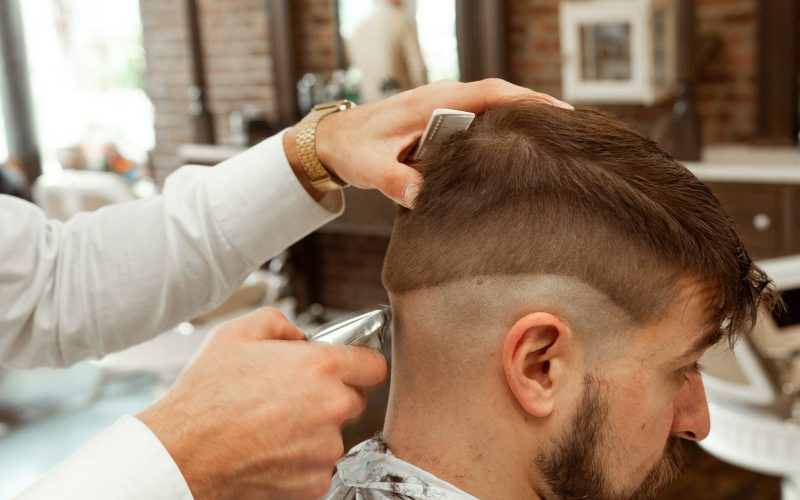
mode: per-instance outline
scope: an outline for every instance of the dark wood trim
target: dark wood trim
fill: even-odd
[[[800,0],[759,0],[759,11],[758,50],[759,56],[758,89],[757,134],[760,142],[794,144],[798,139],[798,102],[800,90],[800,45],[798,38]]]
[[[294,49],[292,8],[290,0],[266,0],[267,13],[269,21],[270,41],[270,51],[272,58],[275,98],[278,126],[283,127],[292,125],[298,121],[299,115],[297,100],[297,92],[295,70],[295,53]]]
[[[482,65],[484,77],[491,77],[508,78],[507,65],[506,20],[506,10],[505,1],[497,0],[488,2],[484,1],[480,2],[481,38],[485,48],[482,53]]]
[[[456,0],[455,4],[456,8],[456,29],[457,47],[460,76],[461,81],[473,81],[481,78],[480,61],[480,43],[473,35],[478,32],[478,18],[475,12],[476,0]]]
[[[215,144],[215,136],[214,118],[208,107],[204,55],[202,43],[202,31],[200,23],[200,15],[197,0],[185,0],[192,71],[192,84],[187,90],[188,96],[191,101],[189,111],[192,117],[193,125],[193,142],[200,144]]]
[[[678,47],[677,52],[677,77],[676,98],[672,114],[672,127],[674,138],[674,149],[673,153],[676,159],[684,161],[697,161],[701,159],[702,139],[701,121],[696,108],[695,97],[695,87],[697,67],[695,25],[695,8],[693,0],[678,0],[677,5],[677,14],[676,18]]]
[[[19,0],[0,0],[0,73],[0,95],[3,111],[7,142],[10,155],[19,158],[23,165],[29,181],[33,182],[41,173],[41,158],[38,144],[27,63],[27,54]]]
[[[456,30],[458,54],[461,77],[461,81],[474,81],[489,77],[508,78],[506,40],[506,1],[500,0],[487,2],[482,0],[456,0]]]

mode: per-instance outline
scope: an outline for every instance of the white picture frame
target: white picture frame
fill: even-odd
[[[560,27],[562,62],[562,84],[563,96],[568,102],[581,103],[641,104],[652,105],[674,94],[676,78],[676,24],[674,0],[568,0],[560,2]],[[615,48],[620,53],[592,58],[592,54],[586,54],[586,48],[597,44],[592,41],[602,37],[606,36],[604,48]],[[587,77],[587,68],[596,70],[591,75]]]

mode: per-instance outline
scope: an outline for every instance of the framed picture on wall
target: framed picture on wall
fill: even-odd
[[[562,81],[564,98],[572,102],[603,103],[635,103],[651,105],[671,95],[676,82],[676,18],[674,0],[568,0],[560,3],[560,32],[562,52]]]

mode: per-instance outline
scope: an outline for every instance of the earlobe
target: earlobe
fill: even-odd
[[[518,320],[509,330],[505,338],[503,350],[503,363],[506,377],[509,387],[524,410],[531,415],[537,417],[547,417],[553,412],[555,398],[554,394],[558,387],[559,380],[553,378],[562,371],[557,369],[564,361],[565,348],[569,345],[571,335],[566,325],[551,313],[538,312],[529,314]]]

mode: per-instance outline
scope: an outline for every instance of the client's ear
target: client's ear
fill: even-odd
[[[563,373],[568,351],[572,340],[569,328],[554,315],[543,312],[535,312],[527,315],[518,320],[506,334],[503,349],[503,363],[506,377],[509,387],[524,410],[535,417],[546,417],[552,413],[554,405],[554,393],[562,381],[556,377]]]

